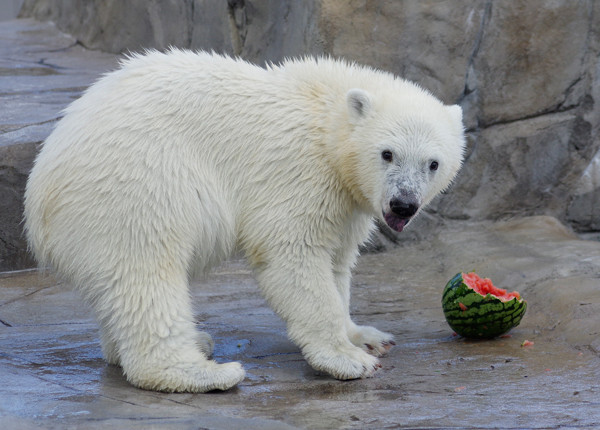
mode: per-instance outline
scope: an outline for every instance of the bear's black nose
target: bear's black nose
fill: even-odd
[[[401,218],[409,218],[413,216],[417,211],[419,207],[417,203],[404,201],[398,198],[393,198],[390,202],[390,208],[393,213]]]

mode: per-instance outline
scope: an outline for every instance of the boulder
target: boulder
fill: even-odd
[[[60,2],[51,1],[37,1],[25,0],[19,16],[30,16],[43,21],[52,21],[63,31],[76,37],[80,43],[88,48],[117,53],[128,51],[135,51],[145,48],[165,49],[170,45],[179,46],[188,46],[192,31],[193,2],[189,0],[184,1],[172,0],[124,1],[96,1],[65,0]]]
[[[582,174],[573,191],[573,195],[567,210],[566,216],[568,221],[581,231],[600,231],[600,152],[597,153]]]
[[[395,73],[407,79],[417,82],[447,103],[457,103],[464,92],[466,74],[481,33],[487,6],[484,2],[473,0],[458,2],[442,2],[434,0],[399,2],[375,2],[332,0],[323,0],[321,8],[320,29],[326,52],[358,62],[372,65]]]
[[[475,92],[478,124],[482,126],[518,120],[545,113],[567,110],[579,105],[589,88],[588,65],[587,58],[590,54],[590,36],[593,26],[590,2],[557,1],[549,2],[529,1],[495,0],[490,4],[481,38],[469,72],[469,91]]]
[[[545,213],[561,217],[566,213],[573,187],[587,167],[596,147],[591,135],[591,126],[575,112],[568,111],[487,127],[469,135],[471,144],[465,165],[451,191],[441,196],[433,206],[440,213],[451,218],[466,219],[498,219],[517,215]]]
[[[51,0],[25,0],[20,16],[53,21],[62,30],[75,36],[79,42],[88,48],[117,53],[142,50],[151,48],[163,50],[171,46],[183,48],[211,50],[232,55],[238,55],[257,62],[278,61],[285,57],[307,53],[314,46],[314,53],[322,52],[318,47],[317,17],[318,2],[313,0],[301,2],[290,0],[247,1],[243,0],[159,0],[137,1],[94,0],[83,2],[79,0],[66,0],[58,4]]]

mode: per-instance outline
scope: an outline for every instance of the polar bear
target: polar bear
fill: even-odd
[[[101,328],[101,347],[106,361],[121,366],[127,379],[139,388],[169,392],[201,392],[230,389],[244,379],[244,370],[238,362],[219,364],[211,360],[212,338],[196,330],[187,282],[192,273],[204,272],[236,251],[245,253],[267,302],[286,323],[290,339],[298,345],[310,366],[340,379],[370,377],[380,366],[377,359],[393,346],[393,335],[352,322],[349,312],[351,270],[357,258],[359,244],[367,240],[377,217],[398,232],[437,194],[448,187],[461,165],[465,140],[460,106],[446,106],[420,87],[382,71],[329,58],[290,60],[263,68],[231,57],[173,49],[167,52],[148,52],[125,59],[119,69],[104,76],[69,106],[38,154],[27,184],[25,200],[25,226],[29,244],[41,266],[51,266],[77,288],[94,310]]]

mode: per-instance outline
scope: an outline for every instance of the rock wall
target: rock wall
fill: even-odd
[[[469,145],[465,166],[451,190],[436,200],[429,209],[430,213],[458,219],[501,218],[516,215],[551,214],[583,231],[600,229],[600,3],[593,0],[466,0],[462,1],[418,0],[395,1],[365,0],[66,0],[25,0],[21,15],[54,22],[86,47],[116,53],[147,48],[164,49],[171,45],[195,49],[208,49],[241,56],[255,62],[280,61],[283,57],[310,54],[329,54],[382,68],[419,83],[447,103],[459,103],[464,109]]]

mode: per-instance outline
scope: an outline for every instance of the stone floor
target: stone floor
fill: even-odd
[[[58,428],[187,429],[388,428],[600,428],[600,241],[579,239],[550,217],[533,217],[492,224],[446,222],[428,230],[426,222],[409,227],[406,235],[413,238],[383,252],[363,255],[354,274],[352,314],[356,320],[395,334],[397,345],[381,362],[383,366],[372,379],[339,382],[311,370],[297,348],[286,339],[284,326],[262,300],[250,271],[240,259],[219,267],[208,279],[195,282],[192,289],[199,325],[216,339],[215,358],[219,361],[242,361],[248,377],[236,388],[227,392],[194,395],[153,393],[131,387],[118,369],[102,361],[95,320],[76,294],[49,274],[27,271],[0,274],[0,424],[1,429]],[[43,140],[67,104],[102,72],[114,67],[117,57],[84,49],[49,25],[27,20],[0,23],[2,89],[11,86],[10,95],[2,94],[0,145]],[[470,341],[454,336],[444,319],[440,302],[443,286],[456,272],[472,270],[493,279],[497,286],[519,290],[528,302],[527,315],[510,336],[489,341]],[[521,346],[524,340],[535,342],[532,346]]]
[[[219,267],[209,279],[195,282],[192,289],[199,325],[211,332],[217,343],[215,357],[219,361],[241,360],[247,371],[247,379],[229,392],[202,394],[166,394],[143,391],[129,386],[118,369],[102,361],[95,320],[76,294],[49,275],[33,271],[3,274],[0,278],[0,416],[9,428],[158,428],[173,429],[400,428],[600,428],[600,242],[579,240],[552,218],[536,217],[495,224],[448,224],[425,240],[404,244],[381,253],[363,255],[355,272],[352,309],[355,320],[395,333],[397,345],[381,362],[383,366],[372,379],[339,382],[311,370],[296,347],[286,339],[284,326],[261,299],[251,273],[240,259]],[[459,270],[474,270],[493,279],[499,286],[519,290],[529,305],[522,323],[508,337],[487,341],[469,341],[453,335],[445,321],[439,301],[445,282]],[[526,339],[535,343],[531,347],[520,346]]]

